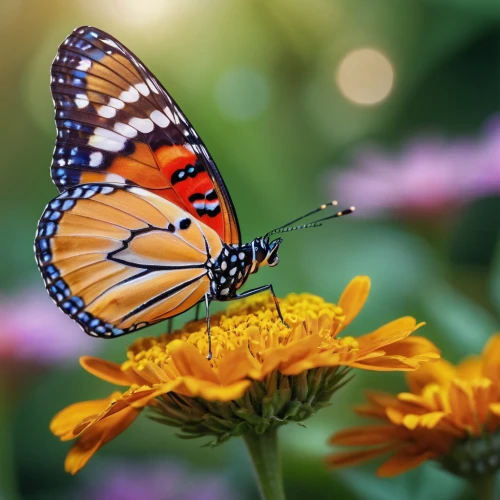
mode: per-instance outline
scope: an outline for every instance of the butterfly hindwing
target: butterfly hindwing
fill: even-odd
[[[117,184],[101,183],[82,185],[70,188],[49,203],[40,221],[35,244],[36,257],[49,293],[61,309],[79,323],[89,335],[111,337],[128,333],[184,312],[201,300],[210,286],[206,265],[208,258],[220,254],[222,242],[214,230],[168,200],[142,188]]]
[[[136,185],[145,188],[170,201],[216,231],[223,241],[232,244],[240,244],[239,228],[234,208],[227,190],[215,164],[198,135],[172,98],[152,74],[135,55],[110,35],[91,27],[82,27],[76,29],[60,46],[51,70],[51,87],[56,109],[57,139],[51,170],[53,180],[61,191],[78,184],[114,182]]]

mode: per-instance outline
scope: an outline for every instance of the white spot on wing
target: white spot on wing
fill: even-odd
[[[103,154],[100,152],[94,152],[92,153],[91,153],[89,158],[90,158],[89,166],[92,167],[98,167],[101,163],[103,159]]]
[[[114,124],[114,129],[117,133],[122,135],[128,138],[133,138],[137,136],[137,130],[126,124],[124,123],[118,122]]]
[[[125,145],[127,139],[124,137],[112,131],[98,127],[94,131],[94,135],[90,136],[88,144],[90,146],[107,151],[116,152],[122,150]]]
[[[187,127],[188,123],[187,120],[180,110],[176,107],[175,108],[175,115],[176,121],[174,121],[178,124],[181,120]]]
[[[122,91],[119,97],[122,101],[132,103],[130,102],[135,102],[139,99],[140,95],[136,88],[135,89],[132,85],[127,91]]]
[[[147,80],[146,78],[146,82],[148,86],[151,90],[153,92],[157,94],[159,93],[153,82],[148,78]]]
[[[87,71],[92,65],[92,62],[88,59],[81,59],[76,69],[79,70],[83,71]]]
[[[133,187],[129,187],[127,190],[132,193],[137,195],[141,196],[145,195],[145,190],[144,190],[141,188]]]
[[[169,125],[170,121],[162,112],[158,110],[155,110],[151,112],[150,117],[153,122],[159,126],[163,128],[165,128]]]
[[[145,83],[138,83],[140,84],[136,84],[135,87],[142,95],[147,96],[150,94],[150,91],[148,87]]]
[[[206,202],[206,206],[207,210],[213,211],[215,209],[219,206],[219,202],[217,199],[216,201],[210,202]]]
[[[116,114],[116,108],[105,105],[102,105],[98,110],[98,114],[102,117],[107,118],[113,118]]]
[[[75,99],[74,100],[74,101],[76,105],[79,109],[82,109],[89,105],[89,101],[86,95],[84,94],[77,94]]]
[[[106,39],[101,40],[106,44],[115,48],[119,49],[119,46],[112,40]]]
[[[164,112],[167,117],[171,122],[175,122],[174,119],[174,117],[171,109],[168,106],[164,108]]]
[[[130,118],[129,125],[131,126],[143,133],[147,133],[151,132],[154,128],[154,126],[153,122],[149,119],[143,119],[135,117],[131,119]]]
[[[108,182],[117,183],[121,183],[125,182],[125,180],[122,176],[115,174],[107,174],[105,178],[106,181]]]
[[[109,105],[115,108],[119,109],[123,109],[125,105],[124,106],[124,102],[120,100],[113,97],[112,96],[109,100]]]

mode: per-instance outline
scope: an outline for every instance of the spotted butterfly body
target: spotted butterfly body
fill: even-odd
[[[169,94],[136,56],[110,35],[90,26],[76,29],[60,46],[51,70],[51,87],[55,108],[57,137],[51,169],[52,178],[60,193],[46,208],[39,223],[35,244],[36,258],[48,291],[58,306],[79,324],[90,336],[115,337],[175,316],[204,300],[207,306],[207,325],[209,330],[208,306],[212,300],[230,300],[268,289],[274,294],[271,284],[239,295],[237,291],[261,265],[277,265],[280,238],[270,242],[267,236],[242,245],[236,214],[227,189],[215,164],[198,135]]]

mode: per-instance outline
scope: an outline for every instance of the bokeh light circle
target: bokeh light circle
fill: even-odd
[[[338,66],[336,73],[336,82],[343,96],[354,103],[361,105],[374,105],[379,103],[386,99],[392,91],[394,83],[394,69],[392,64],[388,57],[380,51],[372,48],[362,48],[348,52],[343,58]]]

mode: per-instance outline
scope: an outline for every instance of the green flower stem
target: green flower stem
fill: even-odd
[[[266,432],[259,434],[252,432],[245,433],[243,436],[256,472],[259,489],[263,500],[284,500],[285,496],[283,486],[280,457],[278,451],[277,428],[269,428]]]
[[[474,486],[476,494],[475,496],[476,500],[494,500],[495,488],[495,474],[488,474],[479,478],[474,481]]]
[[[17,490],[16,479],[16,473],[14,461],[14,454],[12,434],[13,431],[12,426],[12,399],[5,380],[1,380],[2,376],[0,373],[0,467],[0,495],[10,500],[17,500],[19,497]]]

